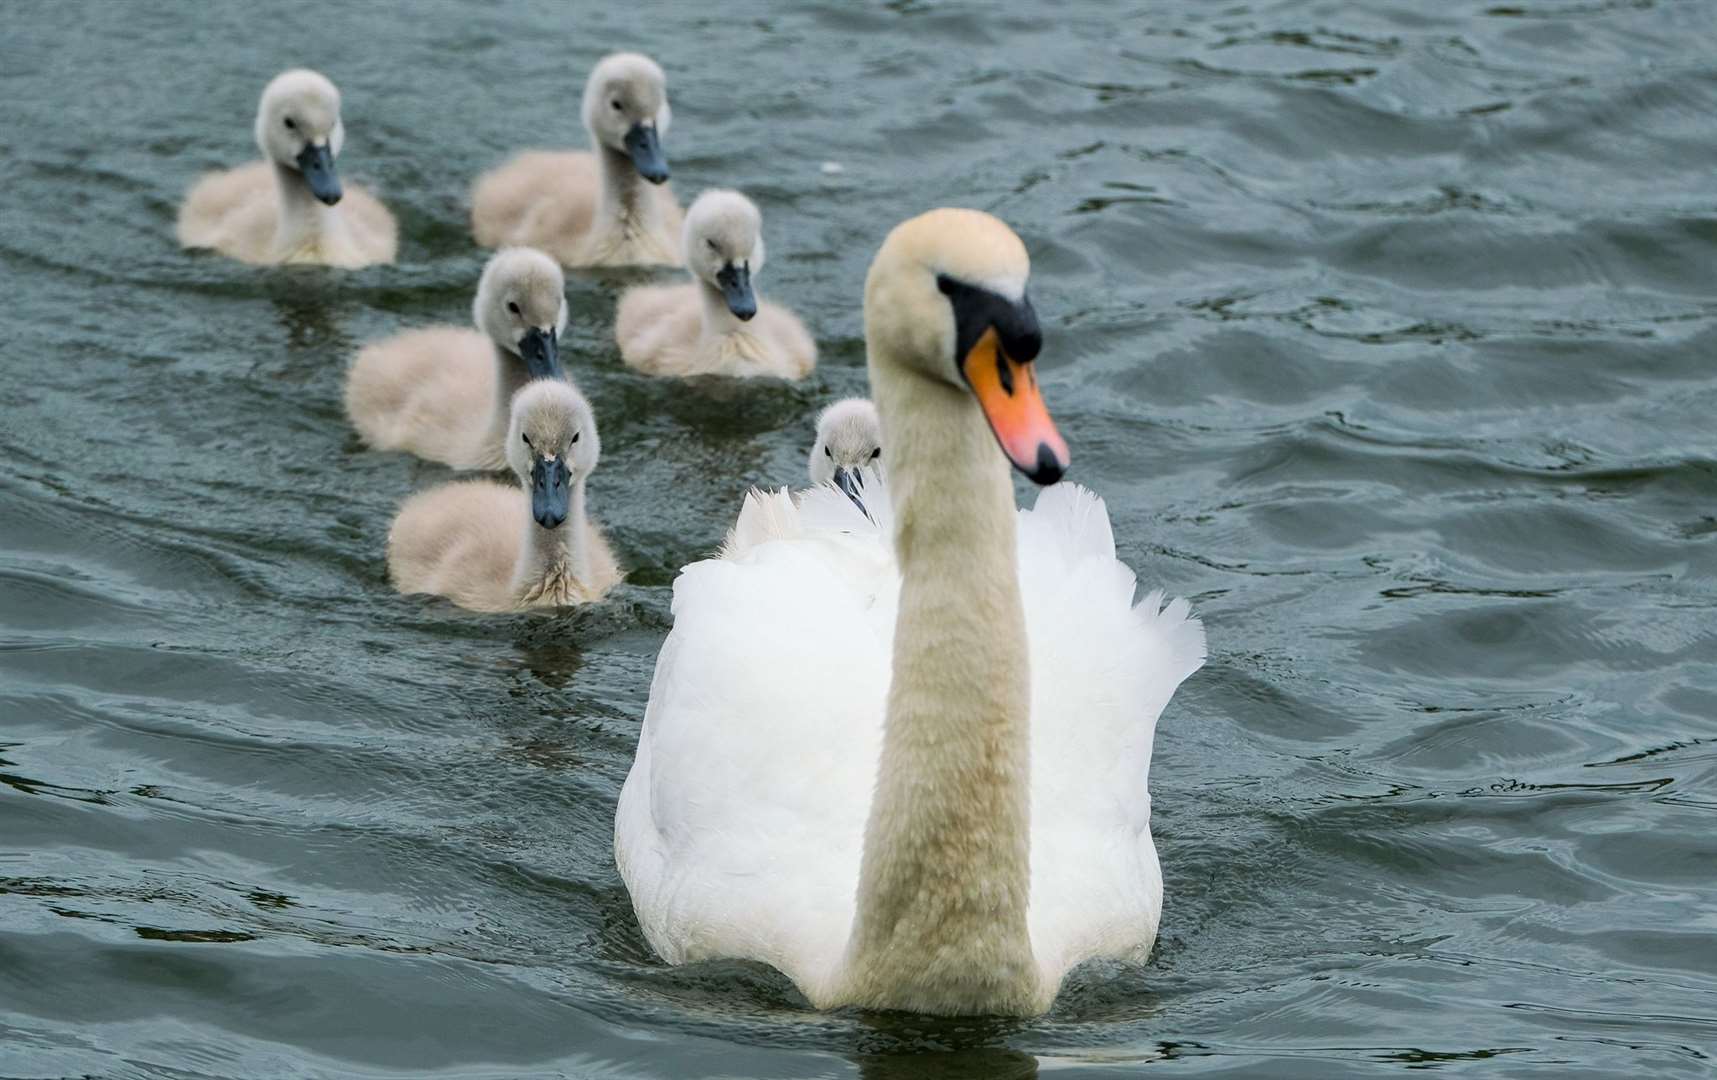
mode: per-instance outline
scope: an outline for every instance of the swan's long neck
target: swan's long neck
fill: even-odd
[[[614,230],[630,235],[655,235],[661,228],[659,204],[627,154],[612,149],[598,141],[595,149],[602,181],[601,193],[596,212],[597,224],[603,230]]]
[[[530,380],[530,371],[521,357],[492,342],[495,360],[495,395],[489,431],[485,438],[485,446],[498,447],[499,461],[504,461],[505,443],[509,433],[511,416],[511,402],[514,394]]]
[[[314,255],[316,249],[327,246],[332,238],[336,243],[344,240],[344,222],[340,215],[338,206],[327,206],[315,198],[299,172],[276,162],[271,162],[275,175],[279,213],[274,242],[274,254],[277,259],[287,261],[300,254]]]
[[[854,925],[847,956],[848,991],[857,1004],[938,1013],[1029,1013],[1039,1006],[1039,982],[1026,922],[1029,893],[1029,680],[1027,643],[1016,573],[1015,513],[1009,472],[979,409],[966,391],[872,357],[870,378],[882,421],[896,525],[895,543],[902,579],[880,768],[865,835]]]
[[[579,480],[571,488],[568,518],[556,529],[543,528],[532,517],[527,524],[527,535],[515,570],[514,587],[524,603],[541,598],[547,592],[555,592],[557,599],[564,601],[568,591],[584,588],[589,581],[589,550],[585,500],[585,481]]]

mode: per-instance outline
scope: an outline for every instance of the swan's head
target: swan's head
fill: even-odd
[[[941,208],[899,224],[886,238],[867,275],[864,306],[865,329],[874,381],[877,367],[898,367],[971,393],[1011,463],[1039,485],[1059,481],[1069,462],[1068,448],[1050,417],[1038,387],[1034,363],[1043,342],[1037,318],[1026,292],[1030,262],[1023,243],[1009,227],[986,212]]]
[[[848,495],[862,511],[863,469],[881,470],[881,429],[876,407],[868,399],[852,398],[836,402],[825,408],[818,418],[816,436],[809,458],[809,476],[813,485],[833,483]]]
[[[329,206],[339,202],[343,193],[334,164],[343,144],[344,133],[340,115],[340,94],[332,82],[318,72],[294,68],[275,77],[264,90],[256,117],[255,135],[263,155],[276,164],[299,174],[314,197]]]
[[[530,495],[533,517],[543,528],[558,528],[569,516],[572,490],[589,476],[599,460],[600,446],[595,419],[589,403],[578,390],[560,379],[537,379],[528,383],[513,395],[506,453],[508,463]]]
[[[736,191],[718,189],[704,192],[687,211],[682,240],[687,264],[693,275],[720,290],[730,311],[741,320],[750,320],[757,313],[757,301],[750,279],[761,270],[764,258],[760,211],[750,199]]]
[[[481,275],[473,305],[473,321],[499,347],[522,358],[533,379],[564,377],[558,355],[558,339],[566,327],[568,318],[563,271],[554,259],[532,248],[518,247],[499,250],[487,263]]]
[[[582,110],[586,127],[598,144],[630,157],[639,174],[652,183],[661,184],[670,177],[659,139],[666,134],[671,118],[663,69],[649,57],[635,53],[619,53],[607,56],[593,69],[584,91]]]

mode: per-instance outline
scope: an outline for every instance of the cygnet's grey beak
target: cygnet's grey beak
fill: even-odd
[[[736,264],[728,263],[716,274],[716,279],[722,290],[725,301],[730,311],[742,321],[748,321],[757,314],[757,301],[751,285],[748,264]]]
[[[857,507],[868,519],[870,515],[862,499],[863,477],[860,470],[836,467],[832,481]]]
[[[558,456],[551,458],[537,456],[533,463],[531,477],[531,496],[533,517],[541,527],[551,529],[558,528],[568,518],[570,501],[570,474],[564,459]]]
[[[341,200],[343,192],[336,170],[330,146],[325,141],[319,145],[312,143],[306,145],[296,158],[296,163],[313,196],[325,204],[332,206]]]
[[[557,331],[553,326],[546,328],[531,327],[519,342],[520,356],[524,361],[531,379],[552,378],[564,378],[564,372],[558,357]]]
[[[651,183],[660,184],[669,179],[669,169],[659,143],[655,125],[638,122],[629,129],[624,140],[624,144],[638,173]]]

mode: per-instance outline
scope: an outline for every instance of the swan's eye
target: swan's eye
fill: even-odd
[[[521,310],[516,302],[509,301],[507,307],[510,312],[515,315],[521,315]]]
[[[570,442],[576,444],[579,440],[580,436],[580,432],[575,432],[572,436]]]
[[[832,460],[832,452],[831,448],[826,444],[824,447],[826,457]]]
[[[288,129],[295,130],[296,126],[295,122],[290,116],[283,119],[284,126]]]
[[[875,448],[870,456],[871,460],[874,460],[880,457],[881,447]]]
[[[521,432],[521,439],[527,447],[531,446],[531,441],[527,433]]]

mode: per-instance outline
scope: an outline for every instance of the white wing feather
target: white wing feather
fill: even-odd
[[[675,583],[675,624],[660,654],[635,761],[615,820],[617,859],[648,940],[670,962],[737,956],[771,963],[812,994],[836,976],[852,921],[862,841],[879,756],[899,581],[891,545],[888,495],[882,480],[867,475],[863,500],[874,521],[834,488],[749,494],[721,557],[692,564]],[[1083,958],[1149,949],[1161,910],[1161,878],[1149,831],[1147,775],[1157,717],[1177,686],[1204,662],[1204,630],[1183,599],[1162,607],[1160,591],[1134,606],[1135,575],[1117,560],[1105,505],[1089,491],[1065,483],[1043,491],[1034,509],[1019,514],[1020,579],[1032,664],[1032,892],[1029,919],[1034,951],[1046,977],[1056,980]]]

